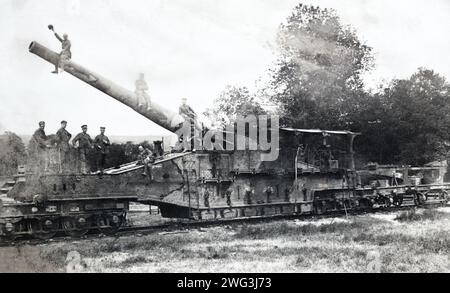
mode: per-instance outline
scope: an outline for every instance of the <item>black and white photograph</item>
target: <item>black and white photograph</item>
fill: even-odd
[[[164,284],[169,288],[207,290],[245,288],[255,291],[279,288],[275,273],[450,273],[450,0],[77,0],[0,0],[0,273],[159,273],[178,276]]]

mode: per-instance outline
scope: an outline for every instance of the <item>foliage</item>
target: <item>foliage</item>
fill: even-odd
[[[279,102],[282,124],[303,128],[348,128],[351,123],[348,118],[350,112],[357,109],[351,109],[358,105],[358,99],[365,94],[363,90],[362,74],[372,67],[371,48],[361,42],[352,28],[342,24],[335,11],[327,9],[299,4],[285,23],[281,24],[278,36],[278,44],[280,55],[278,62],[271,70],[272,74],[272,79],[269,87],[275,100]]]
[[[298,128],[344,129],[363,133],[355,141],[355,149],[362,163],[372,161],[384,163],[420,165],[431,161],[445,159],[448,155],[450,139],[450,87],[444,78],[432,70],[421,68],[408,79],[395,79],[375,93],[368,92],[364,87],[362,75],[373,67],[372,49],[360,41],[355,31],[349,26],[344,26],[334,10],[327,9],[299,4],[280,27],[277,38],[279,55],[277,62],[270,68],[271,76],[269,82],[262,91],[271,102],[277,102],[281,125]],[[214,107],[204,114],[221,124],[227,123],[238,115],[259,114],[264,112],[259,100],[244,87],[228,86],[214,102]]]
[[[223,126],[236,120],[237,116],[258,115],[265,114],[265,111],[261,105],[257,100],[255,96],[251,95],[249,91],[246,87],[240,87],[228,85],[214,101],[213,108],[205,110],[204,115],[216,126],[222,125]]]
[[[396,135],[395,141],[390,142],[401,146],[397,154],[399,161],[404,163],[420,165],[435,160],[444,159],[448,153],[450,128],[450,86],[443,77],[431,70],[421,68],[407,80],[394,80],[389,87],[385,89],[385,99],[390,102],[387,104],[388,110],[395,119],[392,125]]]
[[[397,163],[419,165],[432,161],[445,159],[449,151],[450,117],[450,86],[443,77],[431,70],[421,68],[408,79],[400,79],[394,80],[379,93],[368,98],[362,103],[359,112],[351,119],[355,122],[353,127],[364,134],[357,140],[357,150],[371,160],[386,163]]]
[[[25,146],[22,140],[19,136],[12,132],[7,131],[0,139],[0,175],[12,175],[17,173],[17,169],[19,165],[24,164],[26,160],[26,155]]]
[[[105,168],[118,167],[123,164],[130,163],[128,162],[136,161],[139,153],[138,147],[141,145],[149,149],[153,149],[153,147],[148,141],[144,141],[138,144],[130,142],[123,143],[119,144],[113,142],[109,148],[109,152],[106,158]],[[91,152],[88,158],[92,171],[96,171],[98,168],[97,164],[100,154],[96,152]]]

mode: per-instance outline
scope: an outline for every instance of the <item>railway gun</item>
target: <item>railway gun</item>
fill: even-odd
[[[162,217],[186,219],[197,221],[285,215],[319,215],[334,212],[383,209],[405,206],[442,205],[447,203],[450,184],[442,181],[447,168],[439,167],[415,168],[392,168],[384,173],[378,169],[355,170],[353,143],[359,132],[277,127],[279,136],[278,159],[271,161],[260,160],[268,151],[261,149],[251,150],[204,148],[178,152],[161,152],[151,167],[152,178],[142,175],[144,166],[138,162],[132,162],[97,173],[81,174],[71,167],[62,169],[56,149],[49,146],[47,155],[51,164],[44,170],[31,163],[0,188],[0,236],[6,238],[27,235],[42,239],[52,238],[57,233],[62,232],[70,236],[79,237],[93,230],[108,234],[114,234],[126,224],[130,203],[136,203],[159,207]],[[186,118],[159,105],[156,101],[152,101],[151,107],[141,107],[134,92],[128,90],[72,61],[68,61],[64,70],[78,79],[131,108],[151,121],[174,133],[183,128]],[[58,62],[58,54],[33,41],[28,48],[30,52],[54,65]],[[423,170],[422,176],[411,178],[407,172],[419,172]],[[240,133],[233,132],[234,141],[238,140]]]

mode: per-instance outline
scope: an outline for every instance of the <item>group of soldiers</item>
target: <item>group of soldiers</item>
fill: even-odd
[[[82,132],[76,135],[72,141],[72,145],[77,149],[78,163],[78,171],[86,174],[88,171],[87,157],[90,150],[95,148],[99,154],[97,164],[100,173],[103,173],[106,157],[110,143],[109,139],[104,133],[106,127],[100,127],[100,134],[96,136],[93,141],[87,132],[87,125],[82,125]],[[66,129],[67,125],[67,121],[61,121],[61,128],[58,130],[54,139],[59,153],[60,169],[61,170],[70,165],[70,151],[72,147],[69,142],[72,136]],[[44,171],[48,166],[48,157],[45,151],[49,146],[48,142],[49,140],[45,133],[45,121],[39,122],[39,129],[34,133],[32,141],[35,145],[34,150],[38,159],[39,165],[43,165]],[[59,69],[63,72],[65,67],[72,57],[71,48],[71,43],[67,34],[60,35],[55,32],[53,25],[48,25],[49,30],[53,32],[55,36],[61,43],[61,50],[58,60],[55,65],[55,70],[51,72],[57,74]],[[139,77],[135,82],[135,91],[138,107],[142,108],[151,109],[151,100],[150,96],[147,92],[149,88],[145,80],[144,74],[140,73]],[[142,146],[139,146],[139,153],[138,162],[145,166],[143,174],[152,178],[151,171],[151,167],[157,154]],[[185,118],[192,121],[196,121],[197,116],[191,107],[187,105],[184,97],[178,113]],[[182,137],[178,143],[179,152],[183,150]]]
[[[69,142],[72,136],[67,130],[67,121],[63,120],[60,128],[55,135],[51,135],[47,136],[45,132],[45,121],[39,121],[39,127],[32,136],[30,150],[37,159],[38,166],[42,167],[45,172],[49,165],[49,158],[47,150],[55,145],[59,156],[59,166],[60,172],[70,170],[71,162],[71,152],[72,148],[76,148],[77,161],[77,171],[83,174],[87,174],[90,168],[89,168],[87,160],[89,152],[94,149],[97,153],[97,166],[100,173],[103,173],[106,161],[106,157],[109,152],[110,140],[105,134],[105,127],[100,127],[100,134],[96,136],[93,140],[87,132],[87,125],[81,125],[82,132],[78,133],[72,140],[72,143]]]

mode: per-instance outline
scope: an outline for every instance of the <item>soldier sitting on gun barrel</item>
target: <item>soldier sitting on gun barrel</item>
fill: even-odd
[[[148,95],[147,91],[149,88],[145,80],[144,75],[143,73],[140,73],[139,77],[140,78],[135,81],[135,93],[138,100],[138,107],[142,107],[145,106],[149,111],[151,107],[151,100],[149,94]]]

